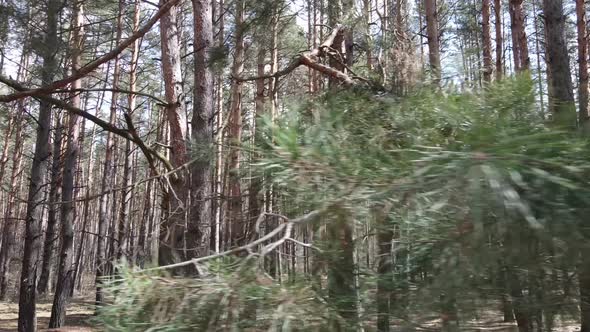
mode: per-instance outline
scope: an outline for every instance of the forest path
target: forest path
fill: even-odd
[[[92,328],[90,321],[93,315],[94,311],[93,305],[88,302],[84,302],[83,299],[74,299],[68,308],[66,322],[66,326],[60,329],[47,329],[51,313],[52,304],[50,300],[38,303],[37,308],[38,326],[40,331],[85,332],[94,332],[98,330]],[[8,302],[0,302],[0,332],[13,332],[17,331],[18,315],[18,303]]]

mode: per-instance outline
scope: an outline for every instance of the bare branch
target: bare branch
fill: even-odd
[[[128,115],[126,113],[126,120],[129,128],[127,129],[120,128],[105,121],[79,108],[77,108],[65,102],[47,95],[36,95],[33,97],[50,103],[57,107],[82,117],[94,123],[106,131],[111,132],[132,142],[139,146],[142,151],[150,163],[153,165],[153,160],[152,156],[161,161],[165,165],[167,170],[169,171],[173,170],[173,168],[167,158],[166,158],[154,149],[147,147],[143,141],[139,136]],[[23,91],[25,90],[24,86],[20,83],[0,75],[0,81],[18,91]]]
[[[259,225],[265,216],[277,216],[280,218],[285,220],[285,222],[280,224],[270,232],[264,236],[243,246],[234,248],[223,252],[190,260],[164,266],[146,269],[141,271],[153,271],[171,269],[187,266],[193,264],[197,264],[230,255],[246,251],[247,252],[252,252],[252,248],[264,243],[284,231],[284,235],[277,241],[269,244],[264,247],[260,255],[264,255],[275,249],[281,244],[288,240],[292,240],[291,235],[294,225],[310,222],[316,219],[330,207],[328,206],[321,209],[315,210],[305,215],[294,219],[290,219],[284,216],[265,212],[260,215],[257,221],[257,225]]]
[[[159,9],[145,25],[116,47],[109,52],[85,65],[70,76],[36,89],[24,89],[16,93],[0,96],[0,102],[10,102],[22,98],[30,96],[35,96],[52,93],[56,90],[64,87],[69,84],[86,76],[103,64],[113,59],[131,45],[138,39],[144,36],[158,21],[158,20],[174,6],[178,4],[181,0],[170,0],[159,7]]]
[[[155,96],[145,93],[136,91],[132,91],[123,89],[103,88],[98,88],[88,89],[83,88],[79,89],[63,89],[55,90],[54,93],[61,93],[84,92],[104,92],[102,91],[121,93],[126,94],[130,94],[144,97],[152,99],[162,106],[168,106],[167,102]]]
[[[285,68],[274,73],[266,75],[245,77],[231,77],[239,82],[254,81],[261,79],[278,78],[289,74],[302,65],[303,65],[316,70],[325,75],[333,77],[339,80],[347,86],[351,86],[355,84],[354,78],[366,82],[369,80],[355,76],[352,77],[341,71],[318,62],[314,58],[322,57],[328,54],[329,51],[333,49],[332,46],[336,37],[344,32],[344,28],[342,25],[338,25],[333,29],[331,34],[327,38],[320,46],[310,51],[302,53],[298,56]]]

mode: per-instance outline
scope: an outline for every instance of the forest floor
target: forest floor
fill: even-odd
[[[51,312],[52,302],[49,300],[38,303],[37,312],[39,331],[48,332],[52,331],[67,332],[98,332],[101,330],[92,326],[91,320],[94,312],[93,303],[86,301],[80,297],[72,301],[68,309],[66,326],[58,330],[47,329]],[[517,332],[518,330],[514,323],[504,323],[499,318],[496,311],[483,311],[478,318],[470,321],[463,322],[459,330],[472,332]],[[0,332],[17,332],[18,310],[18,303],[10,302],[0,302]],[[421,323],[410,330],[406,327],[401,329],[402,322],[392,322],[392,331],[400,332],[417,331],[440,331],[440,319],[432,317],[432,319],[420,319]],[[579,324],[572,322],[563,322],[558,320],[554,331],[565,332],[573,332],[580,331]]]
[[[58,330],[60,331],[77,332],[95,332],[90,322],[94,311],[92,303],[85,302],[81,299],[74,299],[68,309],[67,313],[66,326]],[[14,303],[0,302],[0,332],[10,332],[17,331],[18,313],[18,303]],[[47,328],[51,312],[52,304],[50,300],[38,303],[37,309],[38,325],[40,331],[53,331]]]

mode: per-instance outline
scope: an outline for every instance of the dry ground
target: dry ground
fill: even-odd
[[[97,330],[92,328],[89,320],[93,314],[93,309],[90,303],[79,300],[74,300],[68,309],[66,323],[66,327],[58,330],[60,331],[77,332],[96,332]],[[18,303],[8,303],[2,302],[0,305],[0,332],[12,332],[17,331],[18,307]],[[41,331],[52,331],[47,328],[51,311],[51,301],[39,303],[37,309],[38,325]]]

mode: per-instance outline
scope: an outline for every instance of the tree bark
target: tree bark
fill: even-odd
[[[19,177],[22,161],[23,135],[22,131],[23,123],[23,115],[26,113],[24,100],[17,101],[17,113],[15,116],[15,122],[14,149],[12,159],[12,165],[11,169],[7,205],[4,216],[4,226],[2,234],[2,245],[0,251],[0,300],[6,300],[8,291],[9,281],[10,267],[14,257],[14,250],[16,245],[18,228],[17,227],[18,210],[17,197],[19,193],[17,183]]]
[[[58,277],[49,326],[51,328],[57,328],[65,325],[66,311],[69,303],[75,270],[73,258],[74,222],[75,217],[74,184],[76,169],[80,148],[79,136],[80,132],[79,127],[80,117],[75,114],[70,114],[68,126],[68,139],[64,165],[62,188],[62,197],[64,202],[61,207],[61,242]],[[82,54],[84,39],[82,1],[76,0],[73,6],[73,24],[72,71],[75,75],[81,66]],[[79,93],[73,92],[71,99],[71,105],[76,108],[80,108],[81,102]],[[72,83],[73,90],[81,88],[81,80],[77,80]]]
[[[386,224],[390,208],[381,208],[377,215],[378,229],[377,239],[378,253],[378,274],[376,299],[377,303],[377,332],[390,332],[390,320],[391,300],[393,277],[392,242],[394,234],[392,230]]]
[[[502,20],[502,0],[494,0],[495,27],[495,51],[496,55],[495,68],[495,77],[498,81],[502,79],[503,71],[503,47],[504,49],[503,43]]]
[[[175,6],[163,16],[160,22],[160,27],[162,54],[162,67],[167,105],[166,110],[166,115],[170,131],[170,156],[172,168],[177,168],[183,165],[188,161],[187,148],[187,121],[186,117],[182,76],[178,24],[178,15],[179,7]],[[180,262],[187,259],[185,236],[186,226],[186,209],[188,189],[187,175],[178,171],[170,181],[171,186],[168,188],[170,197],[168,218],[160,227],[160,242],[158,256],[159,265],[166,265]],[[161,6],[173,0],[160,0]]]
[[[427,30],[430,66],[433,84],[440,86],[441,76],[440,43],[439,38],[439,29],[437,1],[435,0],[425,0],[425,6]]]
[[[578,51],[578,67],[579,71],[578,94],[579,109],[578,117],[579,125],[582,126],[588,121],[589,116],[588,112],[589,86],[588,59],[588,41],[586,21],[586,15],[585,0],[576,0],[577,29]]]
[[[37,328],[36,309],[36,278],[38,274],[38,257],[41,251],[42,239],[42,223],[44,192],[50,158],[50,136],[51,114],[51,104],[45,101],[41,101],[39,111],[34,154],[30,172],[29,189],[26,210],[25,240],[20,285],[18,328],[18,332],[36,332]],[[58,50],[58,38],[57,31],[61,1],[57,0],[49,0],[46,7],[45,48],[41,56],[43,60],[42,73],[42,84],[47,84],[53,80],[57,69],[56,55]]]
[[[534,22],[535,43],[536,53],[537,75],[537,80],[539,97],[540,105],[541,117],[545,120],[545,113],[544,90],[544,83],[542,77],[543,70],[541,66],[541,57],[542,59],[539,37],[540,35],[539,30],[539,22],[537,10],[537,0],[532,0],[532,7],[534,15]]]
[[[228,122],[228,139],[230,146],[228,161],[229,181],[228,185],[229,189],[228,222],[231,232],[230,244],[234,246],[239,246],[245,243],[245,230],[242,213],[242,206],[241,187],[239,174],[240,168],[240,149],[242,133],[242,103],[243,83],[235,79],[232,84],[231,97],[231,103]],[[244,22],[245,0],[237,0],[235,3],[235,19],[236,25],[235,38],[236,38],[233,64],[232,71],[234,77],[239,77],[242,73],[244,69],[244,32],[245,26]]]
[[[581,321],[581,325],[580,332],[590,332],[590,258],[588,254],[590,250],[586,247],[582,253],[582,257],[580,266],[578,270],[579,276],[580,301]]]
[[[482,23],[483,61],[483,75],[484,81],[488,83],[491,82],[492,75],[493,71],[492,61],[491,46],[491,38],[490,19],[491,11],[490,9],[491,5],[490,0],[482,0]]]
[[[576,114],[573,90],[567,45],[565,37],[565,17],[564,13],[563,0],[543,0],[543,10],[545,18],[546,49],[547,51],[547,66],[549,74],[549,106],[554,118],[553,122],[559,126],[572,128],[576,128]]]
[[[61,173],[60,173],[62,158],[61,158],[63,135],[62,123],[60,113],[56,117],[54,132],[50,186],[49,193],[49,202],[55,204],[51,204],[48,209],[48,217],[43,248],[43,260],[37,290],[40,295],[46,293],[48,289],[51,265],[53,258],[55,243],[57,240],[56,229],[59,205],[57,203],[59,199],[61,180]]]
[[[328,274],[328,294],[330,299],[336,308],[339,314],[346,321],[346,326],[342,326],[339,322],[334,322],[333,331],[354,331],[357,323],[357,295],[355,281],[354,248],[352,222],[345,211],[338,211],[335,218],[339,219],[329,221],[327,227],[329,245]]]
[[[192,139],[195,144],[192,155],[199,158],[191,167],[191,217],[188,227],[188,247],[199,249],[191,254],[191,258],[208,254],[211,246],[210,242],[213,223],[212,206],[213,183],[212,170],[214,150],[213,139],[213,111],[214,105],[213,84],[213,74],[210,64],[210,53],[214,43],[211,0],[193,0],[194,22],[194,47],[196,51],[194,57],[194,79],[195,85],[193,101],[192,134]],[[207,151],[207,153],[199,155],[199,151]]]
[[[107,275],[108,265],[106,236],[110,218],[109,200],[113,186],[114,168],[114,157],[113,155],[116,145],[115,135],[111,132],[107,132],[107,136],[102,178],[100,189],[103,194],[99,197],[98,218],[98,231],[96,259],[96,276],[95,280],[96,288],[96,293],[95,302],[98,307],[104,302],[103,285],[103,280]],[[119,8],[117,20],[117,27],[115,40],[118,45],[122,37],[124,1],[119,0]],[[109,124],[112,125],[116,124],[118,93],[113,91],[111,97]],[[115,90],[119,89],[120,71],[120,57],[116,56],[114,60],[113,79],[112,87]]]
[[[530,62],[527,37],[525,29],[526,24],[525,21],[525,14],[523,6],[523,0],[510,0],[509,6],[511,21],[511,26],[513,46],[513,52],[515,71],[520,72],[529,70],[530,66]]]

